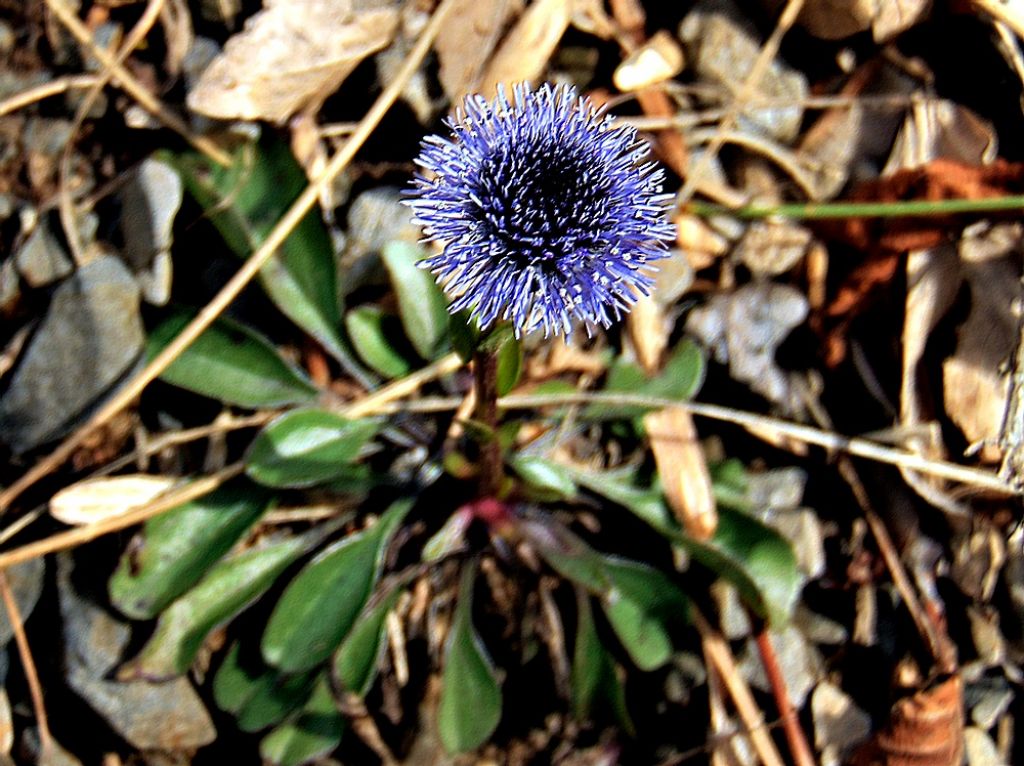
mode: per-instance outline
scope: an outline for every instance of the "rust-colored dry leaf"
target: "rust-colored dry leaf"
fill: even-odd
[[[383,5],[362,9],[348,0],[266,0],[264,9],[247,21],[243,30],[229,39],[223,52],[212,61],[186,99],[190,109],[205,115],[221,119],[264,120],[281,123],[303,107],[316,106],[332,93],[364,58],[387,45],[394,38],[399,18],[397,7]]]
[[[535,83],[542,75],[563,34],[569,26],[572,15],[572,0],[535,0],[505,38],[490,62],[481,80],[480,93],[489,99],[496,91],[497,85],[504,83],[507,89],[512,83],[525,82]]]
[[[900,701],[894,706],[888,727],[856,754],[852,762],[856,766],[961,766],[963,757],[964,720],[962,682],[959,676],[952,676],[942,682]]]
[[[717,526],[717,514],[710,475],[691,414],[680,407],[671,407],[644,415],[644,424],[658,468],[663,490],[670,506],[685,530],[698,539],[705,540],[713,535]]]
[[[143,506],[171,488],[179,480],[173,477],[138,474],[84,480],[60,491],[50,500],[50,512],[53,517],[68,525],[77,525],[93,523],[119,516],[132,509]]]
[[[438,77],[450,101],[459,105],[467,94],[474,91],[475,86],[506,25],[519,4],[510,0],[457,0],[449,16],[450,22],[441,27],[434,45],[439,63]]]
[[[884,42],[909,28],[923,19],[931,9],[932,0],[807,0],[799,17],[799,23],[815,36],[831,40],[841,39],[871,29],[875,42]]]

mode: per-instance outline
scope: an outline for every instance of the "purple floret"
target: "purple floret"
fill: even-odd
[[[666,214],[673,195],[662,194],[663,170],[647,159],[649,152],[633,128],[615,123],[570,87],[545,85],[534,91],[523,85],[514,87],[511,103],[502,89],[494,103],[472,95],[447,123],[452,135],[427,137],[417,163],[425,172],[416,176],[408,202],[428,241],[442,243],[442,252],[421,262],[453,298],[451,312],[469,309],[483,329],[500,320],[511,320],[517,335],[543,327],[545,335],[569,334],[576,319],[590,331],[593,326],[608,327],[624,315],[641,294],[646,295],[652,283],[647,264],[664,256],[676,233]]]

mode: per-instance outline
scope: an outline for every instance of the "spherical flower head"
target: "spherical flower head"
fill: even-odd
[[[589,333],[594,326],[608,327],[623,316],[640,295],[646,295],[652,283],[649,263],[665,256],[675,231],[666,214],[672,195],[662,194],[663,171],[648,159],[649,150],[633,128],[616,123],[570,87],[545,85],[536,90],[521,85],[514,87],[511,102],[502,88],[492,103],[477,95],[466,99],[464,108],[446,121],[452,135],[427,137],[417,164],[424,170],[416,176],[407,201],[427,240],[440,242],[443,251],[420,262],[452,298],[451,312],[469,309],[484,330],[498,320],[510,320],[517,335],[542,328],[546,336],[570,333],[575,321],[581,321]]]

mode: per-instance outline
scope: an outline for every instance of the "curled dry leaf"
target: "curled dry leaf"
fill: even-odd
[[[569,26],[572,16],[572,0],[536,0],[526,11],[502,42],[481,79],[480,93],[489,99],[495,91],[498,84],[504,83],[507,88],[510,84],[520,82],[536,82],[542,75],[563,34]]]
[[[963,757],[964,719],[962,682],[959,676],[954,675],[939,683],[900,701],[894,706],[888,726],[856,754],[852,762],[856,766],[961,766]]]
[[[398,10],[391,5],[361,6],[348,0],[266,0],[264,9],[248,20],[243,30],[228,41],[223,52],[213,60],[187,98],[188,106],[198,113],[221,119],[264,120],[281,123],[303,107],[317,105],[333,92],[364,58],[387,45],[393,39],[399,20]]]
[[[713,536],[717,526],[717,513],[710,475],[691,414],[683,408],[671,407],[644,415],[644,426],[649,438],[665,494],[669,504],[684,529],[696,539],[706,540]]]
[[[143,506],[171,488],[178,480],[173,477],[140,474],[83,480],[60,491],[50,500],[50,512],[53,517],[66,524],[73,525],[90,524],[121,515],[134,508]]]

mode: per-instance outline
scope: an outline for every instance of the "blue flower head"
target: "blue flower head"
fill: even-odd
[[[637,138],[635,129],[616,123],[570,87],[545,85],[536,90],[518,84],[510,101],[501,88],[494,102],[472,95],[449,121],[450,137],[428,136],[417,163],[425,172],[416,175],[408,202],[427,239],[442,244],[443,252],[420,262],[452,297],[451,312],[469,309],[483,329],[500,319],[510,320],[517,335],[543,327],[545,335],[569,334],[576,319],[590,329],[597,325],[608,328],[652,285],[648,263],[663,257],[675,230],[665,215],[672,195],[662,194],[663,171],[647,159],[648,147]]]

